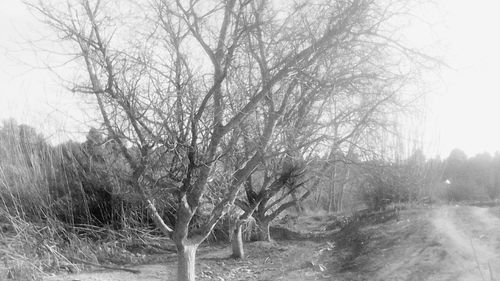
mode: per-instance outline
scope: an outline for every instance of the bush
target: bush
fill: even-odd
[[[378,210],[385,209],[389,204],[408,202],[417,198],[418,185],[418,181],[414,179],[411,169],[407,169],[404,165],[397,165],[397,164],[382,166],[383,165],[374,166],[370,164],[365,170],[362,182],[360,188],[360,196],[369,209]]]

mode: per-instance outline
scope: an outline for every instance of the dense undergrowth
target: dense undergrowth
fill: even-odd
[[[0,235],[0,257],[4,266],[0,266],[0,274],[18,280],[38,280],[45,274],[65,271],[74,273],[85,269],[85,265],[81,261],[105,265],[113,264],[117,265],[134,264],[152,262],[157,258],[156,254],[162,254],[176,250],[167,241],[151,231],[143,229],[124,229],[117,231],[107,228],[87,226],[72,227],[59,221],[50,220],[40,224],[10,217],[10,222],[4,226]]]
[[[164,239],[158,237],[141,201],[133,193],[122,175],[128,169],[111,142],[106,144],[97,131],[91,130],[84,143],[70,142],[56,146],[49,145],[33,128],[10,121],[4,123],[0,131],[0,240],[2,244],[0,248],[0,256],[3,266],[2,276],[10,277],[21,280],[36,280],[43,272],[78,271],[83,268],[73,258],[102,264],[111,263],[118,264],[146,262],[146,253],[170,251]],[[164,201],[160,210],[165,218],[171,217],[168,208],[168,197],[158,193],[155,197],[159,202]]]

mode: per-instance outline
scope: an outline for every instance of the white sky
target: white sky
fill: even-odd
[[[440,56],[452,68],[443,68],[437,78],[433,77],[431,86],[432,92],[427,99],[429,106],[424,127],[425,131],[425,153],[430,156],[439,155],[446,157],[453,148],[461,148],[470,156],[479,153],[500,151],[500,128],[496,122],[500,122],[500,33],[500,1],[492,0],[436,0],[436,5],[429,5],[416,12],[423,21],[415,21],[406,36],[408,41]],[[19,0],[0,0],[0,86],[0,120],[12,117],[20,122],[33,126],[45,135],[56,137],[86,131],[84,121],[86,117],[80,110],[83,106],[66,90],[59,85],[56,76],[46,69],[33,69],[35,55],[25,41],[39,39],[39,31],[44,27],[35,20]]]
[[[20,0],[0,0],[0,86],[0,121],[10,118],[16,119],[19,123],[23,123],[34,127],[45,136],[55,141],[71,137],[82,138],[82,132],[89,131],[83,121],[88,119],[84,113],[79,109],[84,107],[80,101],[75,99],[73,95],[63,88],[55,74],[48,69],[42,66],[41,62],[46,60],[46,54],[34,52],[33,44],[37,44],[35,40],[39,40],[44,26],[35,19]]]
[[[445,156],[454,148],[461,148],[470,156],[477,153],[500,151],[500,131],[496,123],[500,120],[500,32],[499,1],[491,0],[478,0],[474,1],[458,0],[448,0],[440,2],[440,7],[444,12],[444,28],[438,32],[446,46],[445,61],[454,69],[443,69],[442,74],[442,83],[430,103],[432,112],[428,117],[427,132],[432,138],[436,151]]]

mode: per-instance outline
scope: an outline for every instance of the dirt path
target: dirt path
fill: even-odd
[[[458,263],[456,269],[459,274],[457,280],[500,280],[500,256],[498,238],[500,238],[500,220],[492,215],[486,208],[470,207],[450,207],[450,208],[439,209],[433,222],[437,230],[444,236],[442,239],[443,243]]]
[[[485,281],[500,280],[500,220],[489,212],[487,208],[460,206],[453,207],[447,206],[429,211],[426,216],[412,217],[414,228],[409,231],[400,231],[404,239],[392,247],[380,262],[385,264],[382,268],[378,268],[374,280],[432,280]]]

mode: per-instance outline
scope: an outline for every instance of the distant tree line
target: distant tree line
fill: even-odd
[[[331,165],[321,173],[316,172],[317,184],[316,191],[306,204],[328,212],[337,212],[350,213],[362,209],[381,210],[392,204],[420,203],[424,201],[431,201],[441,197],[440,193],[444,163],[438,159],[426,159],[421,149],[416,149],[409,156],[381,157],[366,158],[366,156],[353,153],[348,155],[337,154],[337,162]],[[321,166],[319,159],[314,166]],[[316,167],[315,171],[322,171]]]
[[[426,158],[421,150],[416,150],[408,158],[387,160],[371,160],[351,165],[354,177],[347,180],[351,187],[354,198],[354,206],[360,207],[360,203],[364,203],[364,208],[379,209],[394,203],[421,202],[429,203],[437,201],[447,202],[488,201],[498,199],[500,192],[500,153],[496,152],[493,156],[487,152],[468,157],[461,149],[454,149],[447,158],[442,159],[438,157],[430,159]],[[337,190],[334,194],[341,197],[343,192]],[[352,199],[344,198],[345,202],[353,203]],[[337,198],[337,202],[343,198]]]
[[[448,201],[460,201],[473,200],[480,201],[497,199],[500,194],[500,153],[496,152],[493,156],[486,152],[469,157],[462,151],[458,149],[454,149],[446,160],[443,161],[445,165],[443,176],[443,180],[446,181],[446,192]]]

